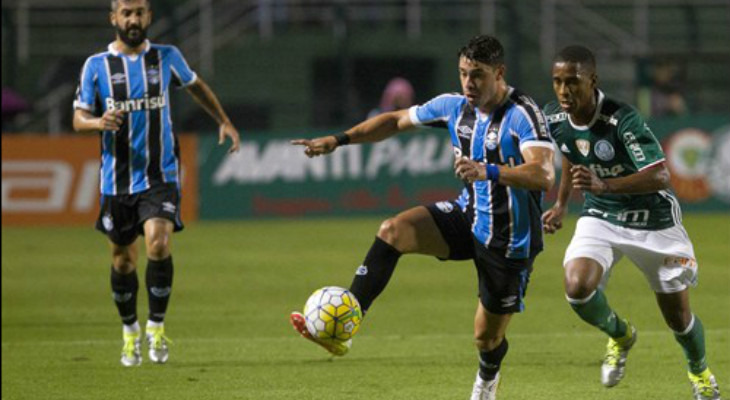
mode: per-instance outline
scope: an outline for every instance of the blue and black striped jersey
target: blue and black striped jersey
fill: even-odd
[[[147,40],[143,52],[137,55],[126,55],[118,52],[111,43],[106,51],[93,55],[87,59],[82,69],[74,107],[100,114],[111,109],[124,111],[124,122],[118,131],[101,131],[101,155],[100,188],[103,195],[115,195],[139,193],[159,184],[172,183],[180,184],[179,143],[173,131],[170,109],[169,88],[171,83],[177,86],[186,86],[193,83],[197,78],[175,46],[152,44]]]
[[[420,106],[414,106],[409,110],[411,121],[416,125],[439,125],[448,127],[456,156],[464,156],[480,162],[517,166],[524,163],[521,151],[527,147],[538,146],[554,149],[545,117],[542,112],[531,98],[510,86],[507,99],[488,116],[470,106],[465,96],[454,94],[441,95]],[[514,188],[489,181],[478,181],[466,185],[457,202],[465,211],[468,207],[475,211],[472,231],[477,240],[489,247],[503,250],[508,258],[521,259],[528,258],[542,249],[542,192]]]

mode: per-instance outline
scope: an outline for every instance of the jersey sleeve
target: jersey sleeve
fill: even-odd
[[[189,66],[184,57],[178,48],[174,46],[171,46],[169,61],[174,83],[179,87],[186,87],[193,83],[197,80],[197,75]]]
[[[542,147],[554,150],[553,140],[550,134],[550,130],[545,115],[534,103],[530,102],[523,105],[517,105],[516,119],[511,128],[513,134],[517,134],[521,151],[530,147]]]
[[[462,96],[451,94],[443,94],[434,98],[426,103],[421,105],[413,106],[409,109],[409,116],[412,123],[416,126],[446,126],[451,115],[456,107],[458,108],[462,100]]]
[[[640,115],[635,110],[620,119],[618,126],[618,133],[629,157],[638,171],[651,167],[664,161],[665,157],[661,146],[651,130]]]
[[[95,66],[96,65],[90,57],[86,61],[81,71],[79,82],[76,92],[76,95],[73,104],[73,109],[81,109],[89,111],[93,111],[96,97],[96,83],[98,76]]]

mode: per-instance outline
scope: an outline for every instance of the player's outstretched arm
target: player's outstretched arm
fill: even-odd
[[[81,133],[97,133],[100,131],[115,131],[119,130],[123,122],[124,111],[107,110],[101,117],[95,117],[90,111],[82,109],[76,109],[73,118],[73,127],[76,132]]]
[[[556,203],[542,215],[543,229],[546,232],[551,234],[562,228],[562,220],[566,213],[568,208],[568,203],[572,190],[571,174],[570,172],[572,165],[565,156],[562,159],[562,169],[561,178],[558,191]]]
[[[217,97],[209,86],[199,77],[193,83],[186,87],[187,91],[195,100],[219,125],[219,145],[223,144],[226,137],[230,138],[232,142],[229,152],[235,152],[239,150],[240,144],[240,136],[238,131],[232,123],[224,110]]]
[[[410,119],[407,109],[380,114],[367,120],[347,130],[343,134],[320,137],[312,139],[294,139],[290,144],[304,146],[305,154],[309,157],[313,157],[328,154],[332,152],[339,146],[349,144],[355,144],[369,142],[376,142],[384,140],[400,132],[412,129],[414,126]]]

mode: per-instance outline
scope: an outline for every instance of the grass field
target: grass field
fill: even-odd
[[[372,241],[379,219],[332,220],[191,223],[185,232],[175,236],[175,284],[166,329],[173,342],[169,364],[161,366],[145,362],[140,368],[124,369],[119,363],[121,330],[109,290],[109,259],[104,238],[90,228],[24,229],[2,227],[2,399],[314,399],[468,399],[478,363],[471,337],[473,314],[476,304],[476,273],[471,262],[440,262],[425,256],[404,256],[390,285],[373,306],[348,356],[332,360],[324,351],[296,336],[287,322],[289,311],[300,309],[311,291],[325,285],[347,286]],[[651,292],[638,271],[624,260],[614,273],[606,295],[617,310],[635,323],[641,336],[628,361],[627,377],[617,388],[604,389],[599,382],[599,366],[606,338],[573,315],[562,293],[562,255],[572,233],[572,222],[559,235],[547,238],[547,250],[538,258],[528,293],[526,313],[515,317],[509,333],[510,351],[504,363],[499,399],[560,400],[691,399],[682,352],[663,323]],[[689,215],[684,218],[700,263],[700,286],[692,291],[694,311],[702,318],[706,329],[708,358],[726,396],[730,395],[730,215]],[[146,293],[140,291],[140,315],[146,315]]]

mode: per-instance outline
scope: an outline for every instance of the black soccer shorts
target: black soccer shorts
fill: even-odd
[[[134,242],[138,236],[144,234],[143,226],[145,221],[152,218],[161,218],[169,220],[175,224],[175,232],[182,230],[184,226],[180,217],[180,194],[176,184],[172,183],[153,187],[143,192],[130,195],[102,196],[100,213],[96,223],[96,229],[105,234],[114,243],[121,246],[125,246]]]
[[[463,212],[461,208],[455,201],[442,201],[425,206],[432,216],[440,232],[450,249],[448,258],[444,260],[467,260],[475,258],[474,247],[474,242],[471,228],[471,224],[473,220],[473,213],[469,210]]]
[[[474,244],[476,256],[474,261],[478,274],[479,297],[482,304],[489,312],[496,314],[508,314],[520,312],[524,310],[523,300],[527,289],[535,258],[538,252],[535,252],[525,259],[512,259],[505,257],[505,251],[501,249],[488,248],[474,239]]]

